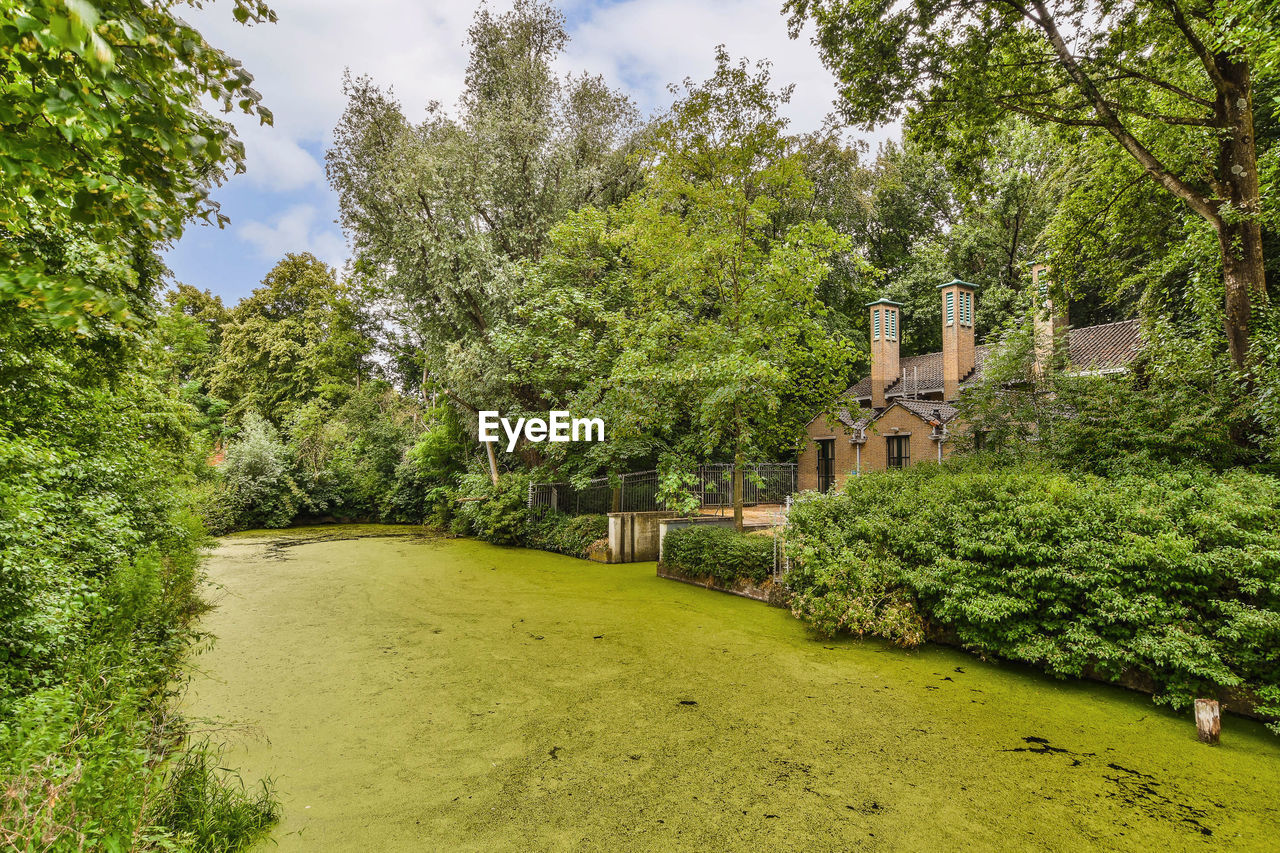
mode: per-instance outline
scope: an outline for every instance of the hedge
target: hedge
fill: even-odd
[[[774,566],[774,541],[770,536],[743,534],[729,528],[707,525],[693,525],[669,531],[666,535],[663,546],[663,565],[693,576],[709,576],[727,584],[741,578],[761,583],[772,574]]]
[[[1033,664],[1059,676],[1097,675],[1115,680],[1138,673],[1156,683],[1158,701],[1184,708],[1195,697],[1235,691],[1251,694],[1260,713],[1280,716],[1280,479],[1245,470],[1214,473],[1197,469],[1162,469],[1110,479],[1038,466],[989,469],[970,461],[857,477],[840,493],[804,495],[791,510],[787,539],[792,568],[787,577],[796,615],[823,631],[878,635],[912,646],[931,634],[947,633],[972,650]]]
[[[591,515],[571,516],[558,512],[548,512],[539,519],[529,522],[523,543],[528,547],[578,557],[586,557],[589,547],[595,542],[606,537],[608,532],[608,518],[604,515]]]

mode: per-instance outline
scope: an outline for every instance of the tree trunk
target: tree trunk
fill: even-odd
[[[732,475],[732,497],[735,529],[739,532],[743,531],[744,526],[743,507],[743,457],[740,450],[735,453]]]
[[[1195,699],[1194,704],[1194,709],[1198,738],[1201,742],[1212,745],[1220,743],[1220,731],[1221,727],[1219,701],[1210,699]]]
[[[496,486],[499,480],[499,476],[496,464],[495,454],[493,448],[493,442],[484,442],[486,448],[492,484]]]
[[[1217,96],[1216,110],[1227,119],[1227,132],[1223,134],[1219,146],[1218,174],[1226,191],[1225,203],[1219,210],[1218,232],[1225,290],[1224,323],[1230,356],[1238,369],[1247,370],[1253,309],[1267,305],[1268,300],[1262,247],[1260,183],[1252,106],[1250,70],[1247,62],[1235,62],[1219,55],[1217,63],[1222,72],[1224,85]]]
[[[1223,223],[1218,233],[1222,258],[1225,295],[1225,316],[1224,323],[1230,357],[1237,368],[1247,370],[1253,309],[1257,306],[1264,306],[1267,302],[1261,228],[1257,221]]]

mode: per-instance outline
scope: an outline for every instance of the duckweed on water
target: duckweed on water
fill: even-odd
[[[225,539],[209,565],[219,606],[205,621],[219,641],[200,659],[187,711],[247,727],[226,760],[250,778],[268,774],[277,780],[285,817],[275,836],[281,850],[828,850],[1269,848],[1279,833],[1274,797],[1280,783],[1280,741],[1253,722],[1228,717],[1219,749],[1199,745],[1191,720],[1152,707],[1148,697],[1094,684],[1062,682],[939,647],[906,652],[873,642],[820,642],[783,610],[655,577],[653,564],[606,566],[544,553],[414,535],[410,529],[360,527],[240,535]]]

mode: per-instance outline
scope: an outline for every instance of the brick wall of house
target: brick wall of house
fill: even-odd
[[[910,433],[910,463],[915,464],[922,462],[936,462],[938,458],[937,443],[930,438],[932,427],[920,417],[900,407],[892,407],[867,429],[867,436],[862,453],[863,471],[879,471],[887,469],[888,449],[887,436],[894,435],[893,428],[898,428],[898,435]],[[943,446],[943,458],[950,454],[952,442],[946,442]]]
[[[881,471],[887,469],[888,451],[887,436],[894,435],[893,428],[898,427],[897,435],[910,434],[910,463],[936,462],[938,458],[937,444],[930,437],[933,428],[920,417],[900,407],[893,407],[867,428],[866,441],[861,450],[861,470],[866,471]],[[857,466],[857,448],[850,441],[853,432],[842,423],[832,419],[832,425],[824,414],[808,425],[805,446],[798,458],[798,488],[802,491],[817,489],[817,439],[834,438],[835,460],[834,471],[836,488],[842,486]],[[954,440],[943,443],[943,458],[949,457],[954,448]],[[961,426],[953,422],[949,427],[952,435],[956,435]]]
[[[855,447],[849,442],[852,434],[848,427],[832,417],[828,423],[828,418],[824,413],[809,424],[806,430],[807,437],[803,449],[799,455],[797,472],[798,488],[802,491],[817,489],[817,439],[833,438],[835,455],[834,473],[837,485],[843,483],[848,473],[855,468]]]

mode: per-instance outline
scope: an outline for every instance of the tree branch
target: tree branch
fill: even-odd
[[[1031,18],[1045,33],[1068,75],[1075,81],[1087,100],[1091,102],[1102,126],[1137,160],[1154,180],[1216,226],[1221,222],[1218,212],[1218,204],[1207,198],[1173,173],[1150,151],[1128,131],[1104,98],[1094,82],[1076,61],[1066,44],[1043,0],[1030,0],[1038,16]]]
[[[1228,90],[1228,83],[1220,70],[1212,53],[1198,36],[1187,20],[1177,0],[1161,0],[1162,4],[1168,9],[1175,25],[1182,33],[1194,52],[1200,60],[1215,88],[1222,92]]]
[[[1122,79],[1138,79],[1177,95],[1193,103],[1210,109],[1214,109],[1214,102],[1208,99],[1202,98],[1180,87],[1173,84],[1111,60],[1099,59],[1099,63],[1113,67],[1123,75]]]
[[[1128,113],[1152,120],[1171,125],[1221,128],[1225,125],[1218,117],[1202,117],[1174,116],[1150,112],[1133,107],[1128,107],[1113,101],[1105,101],[1108,107],[1115,111]]]

